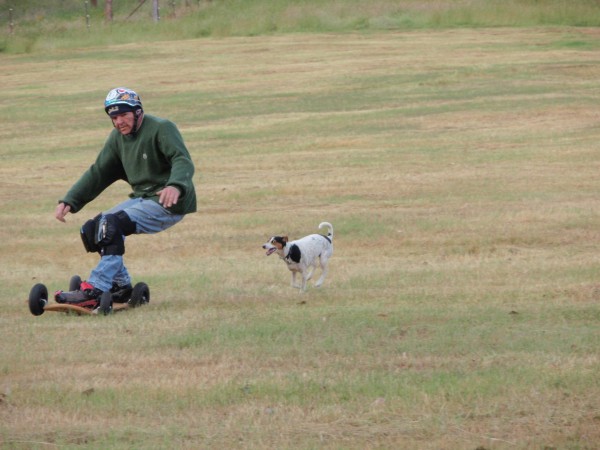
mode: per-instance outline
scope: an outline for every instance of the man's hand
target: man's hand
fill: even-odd
[[[171,186],[167,186],[156,193],[159,195],[159,202],[163,207],[168,208],[176,204],[181,194],[178,188]]]
[[[71,209],[70,205],[60,202],[57,206],[55,210],[55,218],[60,221],[64,223],[65,222],[65,216],[69,213]]]

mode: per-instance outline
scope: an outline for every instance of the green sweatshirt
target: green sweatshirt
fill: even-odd
[[[145,114],[140,128],[135,135],[123,136],[114,128],[96,160],[60,201],[70,205],[73,213],[77,212],[94,199],[104,190],[117,180],[124,180],[130,184],[133,190],[131,198],[146,198],[159,201],[156,192],[167,186],[175,186],[182,192],[177,204],[168,209],[175,214],[186,214],[196,211],[196,196],[192,178],[194,173],[194,165],[182,137],[175,124],[167,120]]]

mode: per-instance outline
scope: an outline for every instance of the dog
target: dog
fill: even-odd
[[[297,240],[289,241],[287,236],[274,236],[266,243],[262,245],[263,249],[267,250],[266,255],[268,256],[276,252],[285,263],[292,274],[291,283],[292,287],[299,288],[301,292],[306,291],[307,283],[312,277],[319,262],[321,269],[321,276],[315,284],[316,287],[320,287],[323,283],[328,272],[328,260],[333,254],[333,226],[328,222],[321,222],[318,227],[320,229],[324,227],[328,227],[328,232],[327,236],[319,234],[312,234]],[[300,286],[296,284],[296,273],[300,273],[302,277],[302,282]]]

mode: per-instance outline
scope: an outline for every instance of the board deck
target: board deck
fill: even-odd
[[[71,304],[63,304],[58,303],[54,304],[49,304],[44,307],[44,311],[64,312],[68,313],[71,312],[80,315],[90,315],[94,314],[91,310],[86,308]],[[129,303],[113,303],[113,310],[114,312],[122,310],[129,309]]]

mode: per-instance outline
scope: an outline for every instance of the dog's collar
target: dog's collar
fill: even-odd
[[[289,252],[289,250],[287,255],[280,255],[280,258],[283,260],[289,265],[294,263],[291,259],[291,257]]]
[[[287,255],[283,254],[278,254],[279,258],[283,260],[288,264],[290,264],[292,263],[290,259],[289,253],[289,251]],[[285,252],[285,246],[282,250]]]

